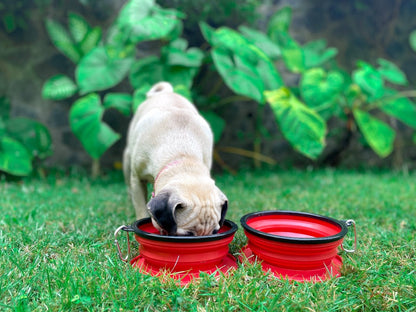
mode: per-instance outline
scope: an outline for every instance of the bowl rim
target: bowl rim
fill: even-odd
[[[258,237],[266,238],[272,241],[291,243],[306,244],[318,244],[334,242],[343,238],[347,233],[348,229],[344,221],[337,220],[333,218],[311,213],[305,212],[292,211],[280,210],[273,210],[269,211],[264,211],[249,213],[243,216],[240,220],[240,222],[244,230]],[[312,219],[316,219],[321,220],[340,226],[341,229],[339,233],[330,236],[311,238],[305,238],[291,237],[272,234],[260,231],[248,225],[246,222],[255,217],[269,216],[272,215],[287,215],[307,217]]]
[[[150,233],[142,230],[138,227],[147,223],[151,223],[151,218],[150,217],[137,220],[131,224],[130,229],[138,236],[147,239],[164,242],[187,243],[196,243],[214,241],[224,239],[233,235],[238,229],[237,224],[230,220],[225,220],[223,225],[231,228],[226,231],[221,233],[203,236],[167,236],[156,234]]]

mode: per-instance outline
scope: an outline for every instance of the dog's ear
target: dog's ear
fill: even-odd
[[[158,194],[158,195],[151,199],[147,205],[148,210],[152,217],[162,229],[166,231],[170,235],[175,235],[177,230],[177,224],[174,215],[175,204],[173,206],[171,201],[169,201],[171,195],[170,192],[162,192]]]
[[[221,226],[222,226],[225,220],[225,218],[228,208],[228,200],[226,199],[222,205],[221,208],[221,215],[219,224],[221,228]]]

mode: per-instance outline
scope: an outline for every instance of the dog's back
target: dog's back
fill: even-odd
[[[128,132],[127,145],[129,148],[133,147],[132,151],[125,151],[134,158],[144,160],[148,163],[165,163],[164,159],[168,159],[172,154],[180,154],[192,156],[201,160],[210,170],[212,162],[213,135],[209,125],[202,116],[200,116],[195,106],[184,97],[174,92],[171,84],[164,82],[160,82],[153,86],[147,93],[147,98],[138,108],[132,121]]]

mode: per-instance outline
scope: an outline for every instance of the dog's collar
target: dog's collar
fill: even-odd
[[[175,160],[170,162],[162,168],[156,176],[155,180],[154,181],[153,187],[152,198],[154,198],[155,197],[156,185],[158,179],[162,173],[172,167],[173,167],[181,162],[180,160]]]

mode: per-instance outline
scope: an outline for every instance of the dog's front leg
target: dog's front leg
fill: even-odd
[[[147,192],[147,182],[142,180],[140,180],[136,177],[132,177],[131,184],[131,195],[135,210],[137,220],[143,218],[144,218],[149,216],[147,212],[146,206]]]

